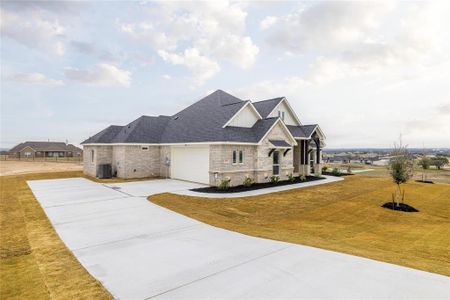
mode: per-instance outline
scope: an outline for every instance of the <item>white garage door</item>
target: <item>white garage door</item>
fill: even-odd
[[[171,149],[171,178],[184,180],[201,183],[209,184],[209,146],[173,146]]]

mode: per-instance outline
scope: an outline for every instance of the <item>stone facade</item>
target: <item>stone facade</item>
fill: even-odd
[[[256,182],[260,183],[269,181],[273,173],[273,154],[268,155],[273,147],[268,140],[281,140],[290,141],[290,137],[282,125],[278,124],[268,134],[261,144],[256,146],[238,145],[211,145],[210,150],[210,185],[218,185],[223,179],[230,179],[230,186],[241,185],[246,177],[250,177]],[[284,156],[285,149],[279,149],[279,157],[280,169],[279,176],[281,180],[287,179],[288,175],[294,172],[293,159],[293,152],[291,148]],[[237,151],[242,150],[244,154],[243,164],[233,164],[232,160],[233,150]]]
[[[230,184],[233,186],[242,184],[245,178],[249,177],[256,181],[255,171],[256,159],[256,146],[238,145],[210,145],[210,185],[218,185],[222,180],[227,179],[231,180]],[[233,151],[237,150],[237,161],[233,165]],[[243,162],[239,164],[239,151],[243,151]]]
[[[293,146],[294,145],[284,127],[278,124],[269,133],[263,140],[261,144],[257,148],[258,157],[256,166],[257,170],[257,182],[263,182],[268,181],[273,174],[273,153],[271,156],[267,156],[273,147],[268,140],[285,140]],[[279,161],[280,169],[279,174],[280,180],[286,180],[289,174],[294,173],[293,158],[293,151],[292,147],[284,156],[285,149],[278,149],[279,153]]]

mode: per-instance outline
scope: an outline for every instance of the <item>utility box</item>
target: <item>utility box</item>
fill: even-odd
[[[112,178],[112,165],[110,164],[101,164],[98,166],[97,173],[97,177],[101,179],[105,179]]]

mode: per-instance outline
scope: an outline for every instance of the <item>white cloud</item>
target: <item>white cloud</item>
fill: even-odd
[[[259,50],[250,37],[243,34],[245,29],[245,21],[247,14],[239,4],[226,1],[215,1],[213,2],[165,2],[151,3],[149,10],[149,20],[128,22],[118,21],[119,30],[140,41],[148,43],[157,51],[163,51],[169,53],[178,53],[195,48],[199,56],[208,57],[210,68],[217,70],[208,74],[216,73],[219,69],[219,62],[226,61],[243,69],[248,69],[255,63]],[[205,76],[200,79],[193,79],[199,82],[203,82],[213,76]]]
[[[365,40],[368,33],[372,32],[379,27],[382,22],[384,17],[395,7],[392,1],[372,2],[324,2],[311,4],[308,6],[303,6],[294,12],[283,17],[280,17],[269,38],[270,43],[293,53],[304,53],[310,50],[316,51],[321,50],[329,51],[351,46],[355,43]]]
[[[54,79],[48,78],[44,75],[40,73],[16,73],[18,74],[13,74],[6,77],[5,80],[10,81],[29,84],[54,85],[63,85],[63,81]]]
[[[214,61],[204,56],[201,56],[199,51],[195,48],[189,48],[180,54],[172,53],[162,50],[158,51],[158,53],[163,60],[169,62],[174,65],[183,65],[187,67],[192,71],[194,78],[194,84],[198,86],[202,85],[205,81],[213,77],[216,73],[220,71],[219,65]]]
[[[64,54],[65,48],[61,38],[65,31],[65,27],[60,24],[57,19],[49,20],[47,18],[43,13],[36,11],[26,11],[22,13],[2,9],[1,11],[0,30],[2,35],[14,40],[30,48],[39,50],[45,52],[49,52],[60,56]]]
[[[89,70],[82,70],[74,68],[67,68],[65,71],[65,76],[71,80],[94,85],[107,86],[130,86],[131,80],[131,72],[124,70],[122,70],[113,65],[107,64],[100,64]]]
[[[260,28],[263,30],[265,30],[271,27],[277,22],[278,18],[273,16],[266,16],[260,23]]]
[[[307,52],[315,55],[315,60],[309,67],[303,79],[315,83],[324,83],[345,78],[366,75],[392,76],[396,72],[400,73],[417,72],[421,67],[445,62],[450,59],[449,33],[450,23],[447,16],[450,12],[450,6],[443,2],[434,2],[416,3],[406,8],[398,7],[396,12],[392,3],[380,2],[326,2],[307,7],[281,18],[269,38],[276,47],[280,47],[285,51],[291,54],[303,54]],[[399,11],[403,12],[399,18]]]

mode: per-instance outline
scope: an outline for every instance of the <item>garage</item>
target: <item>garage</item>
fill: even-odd
[[[171,148],[171,178],[207,184],[209,184],[209,146],[175,146]]]

